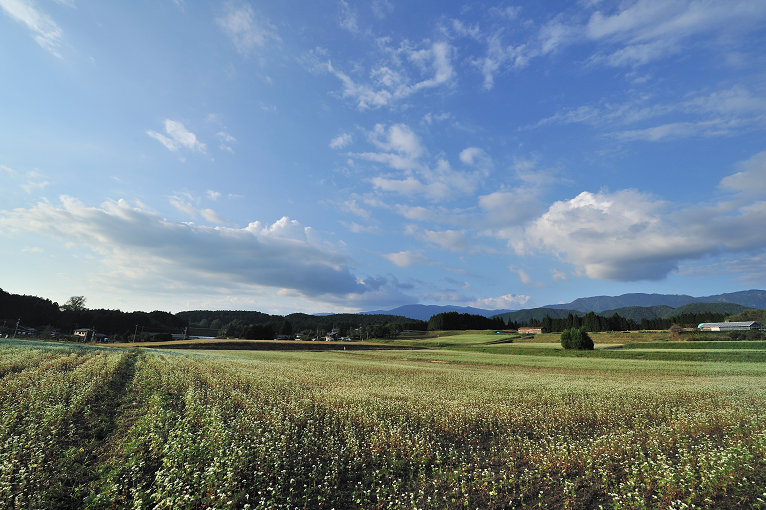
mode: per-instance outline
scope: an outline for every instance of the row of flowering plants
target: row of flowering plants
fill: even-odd
[[[404,360],[395,353],[257,353],[179,354],[156,351],[51,352],[9,349],[8,366],[15,366],[0,379],[1,402],[36,400],[2,412],[2,499],[17,508],[62,506],[96,508],[476,508],[538,507],[603,508],[764,507],[766,480],[766,384],[762,375],[676,375],[648,371],[632,376],[606,368],[583,373],[577,360],[563,359],[558,367],[538,368]]]

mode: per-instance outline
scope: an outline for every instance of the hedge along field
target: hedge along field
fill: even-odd
[[[0,499],[6,507],[265,508],[485,508],[530,507],[607,508],[766,507],[766,364],[568,358],[449,351],[311,352],[236,351],[188,352],[47,348],[44,344],[4,343],[0,343],[0,446]]]

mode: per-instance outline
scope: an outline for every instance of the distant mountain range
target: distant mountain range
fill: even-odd
[[[415,304],[402,306],[388,310],[380,310],[361,313],[366,314],[381,314],[398,315],[414,319],[428,321],[430,317],[439,313],[450,312],[466,313],[490,317],[502,314],[506,320],[510,317],[517,322],[527,321],[532,318],[542,319],[546,314],[553,318],[565,317],[570,313],[584,314],[592,311],[598,314],[610,316],[616,313],[621,316],[635,320],[667,317],[684,313],[699,313],[707,311],[736,314],[747,308],[766,309],[766,290],[755,290],[751,290],[699,297],[684,295],[634,293],[617,296],[599,296],[576,299],[570,303],[550,305],[543,307],[519,310],[490,310],[471,307],[428,305]],[[712,303],[733,305],[709,307],[704,305]]]
[[[447,305],[443,306],[437,305],[430,305],[412,304],[410,305],[405,305],[385,311],[379,310],[361,313],[366,315],[377,314],[398,315],[413,319],[428,321],[432,316],[440,313],[451,312],[465,313],[490,317],[510,312],[513,310],[489,310],[470,307],[466,307]]]
[[[634,306],[647,307],[664,305],[676,308],[693,303],[733,303],[752,308],[766,308],[766,290],[748,290],[701,297],[694,297],[687,295],[650,294],[638,293],[624,294],[616,297],[608,296],[600,296],[576,299],[570,303],[550,305],[544,308],[562,308],[586,313],[592,311],[598,313],[608,310]]]

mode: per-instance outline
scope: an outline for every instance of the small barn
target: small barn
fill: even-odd
[[[548,332],[546,328],[540,327],[521,327],[517,330],[519,334],[539,334],[546,333]]]

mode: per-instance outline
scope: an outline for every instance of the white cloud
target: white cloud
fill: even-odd
[[[211,190],[207,190],[206,193],[207,198],[214,201],[218,200],[222,195],[222,193],[217,191]]]
[[[494,297],[479,299],[469,303],[469,306],[479,308],[492,310],[505,309],[519,309],[528,303],[530,299],[530,296],[526,295],[505,294],[497,297]]]
[[[172,206],[179,211],[191,217],[195,217],[198,215],[198,211],[195,205],[191,201],[192,199],[190,195],[186,194],[176,195],[170,197],[169,201]]]
[[[340,223],[344,226],[351,232],[356,234],[360,233],[373,234],[377,234],[381,233],[381,228],[373,225],[362,225],[358,223],[354,222],[349,222],[341,221]]]
[[[44,49],[58,58],[62,58],[59,50],[61,46],[63,37],[63,33],[59,26],[45,13],[37,9],[32,1],[26,0],[0,0],[0,7],[12,18],[18,22],[23,24],[33,33],[35,41]]]
[[[234,152],[232,145],[237,142],[236,138],[230,134],[224,131],[220,131],[215,134],[219,140],[219,149],[232,153]]]
[[[264,47],[270,41],[279,41],[280,39],[273,25],[266,19],[256,13],[248,3],[231,2],[226,5],[223,15],[216,20],[219,26],[230,39],[240,54],[247,56],[255,49]]]
[[[540,48],[539,50],[542,55],[554,52],[565,46],[569,45],[581,38],[581,27],[563,22],[558,18],[547,23],[541,27],[538,36]]]
[[[429,259],[420,254],[414,253],[407,251],[402,251],[394,253],[384,254],[382,256],[398,267],[409,267],[418,264],[425,264],[430,263]]]
[[[199,212],[202,217],[210,223],[221,225],[229,223],[223,218],[215,211],[211,209],[207,208],[205,209],[201,209]]]
[[[522,269],[517,268],[512,271],[516,272],[519,277],[520,281],[525,285],[529,285],[533,283],[533,281],[531,277],[527,272]]]
[[[574,266],[577,272],[590,278],[625,281],[661,279],[678,268],[681,261],[698,259],[707,255],[746,252],[766,248],[766,202],[761,194],[750,195],[756,201],[739,203],[723,201],[710,204],[671,208],[670,204],[630,189],[613,193],[601,192],[597,193],[583,192],[573,199],[555,202],[545,213],[526,228],[523,236],[513,241],[512,245],[519,255],[537,250],[551,253]],[[759,154],[741,164],[742,172],[728,176],[721,181],[721,188],[741,192],[750,177],[759,178],[763,172],[763,156]]]
[[[387,127],[379,123],[368,135],[368,139],[380,152],[366,152],[350,154],[355,158],[386,165],[399,173],[379,174],[369,179],[377,190],[410,196],[421,195],[430,200],[442,200],[455,195],[473,193],[491,168],[491,159],[479,148],[468,148],[460,154],[463,161],[475,168],[471,171],[460,171],[453,169],[448,161],[442,157],[430,162],[425,161],[428,152],[412,129],[404,124],[396,124]]]
[[[340,206],[342,209],[362,218],[366,219],[370,217],[370,212],[366,209],[360,205],[357,199],[352,199],[341,202],[343,203]]]
[[[476,247],[468,238],[465,231],[448,229],[441,231],[425,230],[420,234],[420,238],[443,249],[458,252],[472,252],[476,251]]]
[[[339,0],[339,23],[340,27],[350,32],[355,34],[360,31],[358,24],[358,16],[356,10],[349,5],[349,3],[344,0]]]
[[[433,221],[439,218],[438,212],[431,208],[427,208],[422,206],[413,206],[400,204],[396,206],[396,211],[405,218],[418,221]]]
[[[195,218],[200,216],[210,223],[221,225],[229,223],[221,217],[218,213],[213,210],[208,208],[200,209],[198,205],[200,200],[194,197],[190,193],[182,192],[169,197],[169,202],[174,208],[190,217]],[[210,196],[210,191],[207,195]]]
[[[37,171],[30,171],[25,174],[26,179],[25,183],[21,184],[22,189],[29,194],[43,189],[49,186],[52,183],[48,180]]]
[[[640,129],[626,130],[615,133],[616,138],[625,141],[648,141],[652,142],[667,141],[692,137],[706,137],[725,136],[731,134],[734,126],[728,122],[716,119],[716,120],[689,122],[673,122]]]
[[[464,195],[473,193],[484,176],[484,172],[460,172],[452,169],[448,161],[441,159],[436,162],[434,168],[422,167],[416,171],[417,176],[400,177],[396,176],[380,176],[371,178],[370,181],[377,190],[393,192],[409,196],[421,195],[430,200],[435,201],[445,200],[456,195]]]
[[[378,19],[382,19],[394,11],[394,5],[388,0],[373,0],[371,4],[371,8],[374,14]]]
[[[610,131],[611,135],[622,140],[665,141],[693,137],[729,136],[766,125],[766,100],[759,94],[743,86],[738,85],[727,89],[679,94],[678,100],[652,103],[652,95],[645,95],[620,103],[604,101],[597,105],[584,105],[559,112],[538,122],[534,128],[550,124],[563,124],[582,123]],[[626,126],[637,126],[627,130]]]
[[[342,96],[353,100],[359,110],[375,109],[390,105],[423,90],[434,88],[448,84],[455,77],[451,61],[452,48],[445,42],[434,42],[424,48],[416,49],[405,43],[399,48],[384,48],[385,63],[379,63],[369,70],[369,79],[356,80],[336,67],[330,61],[325,68],[340,80],[343,86]]]
[[[381,124],[377,124],[368,135],[368,139],[382,152],[366,152],[353,155],[366,160],[385,164],[396,170],[412,170],[420,165],[419,158],[425,151],[417,135],[405,124],[394,124],[387,128]]]
[[[512,191],[498,191],[485,195],[479,196],[478,201],[480,209],[485,213],[485,224],[492,227],[510,227],[522,224],[537,214],[542,209],[542,204],[537,196],[537,192],[525,187]]]
[[[555,202],[549,210],[527,228],[524,240],[512,243],[519,254],[534,248],[553,253],[573,264],[590,278],[621,280],[659,279],[675,268],[675,260],[697,254],[700,248],[690,246],[662,221],[662,204],[634,191],[627,190],[612,194],[583,192],[572,200]]]
[[[169,119],[165,119],[164,126],[166,136],[152,130],[147,130],[146,134],[158,141],[169,150],[175,152],[183,148],[194,151],[204,153],[206,149],[206,145],[198,140],[195,134],[187,130],[181,122]]]
[[[385,126],[381,124],[377,124],[370,136],[370,140],[381,150],[400,153],[412,159],[416,159],[423,154],[424,150],[419,138],[410,127],[404,124],[393,124],[386,130]]]
[[[319,296],[340,300],[352,296],[358,299],[369,299],[371,294],[382,300],[390,289],[390,281],[372,278],[359,279],[349,272],[349,259],[311,241],[311,230],[288,218],[283,218],[273,224],[252,223],[245,228],[211,227],[169,221],[153,213],[132,206],[123,200],[106,202],[98,207],[90,207],[71,197],[62,196],[59,204],[42,202],[30,207],[0,212],[0,227],[7,236],[19,231],[33,232],[71,243],[73,249],[80,251],[87,247],[101,263],[101,267],[93,267],[92,271],[122,275],[121,284],[155,288],[160,284],[182,293],[183,289],[216,288],[242,289],[265,287],[293,290],[305,296]]]
[[[743,194],[747,196],[766,196],[766,151],[757,154],[745,161],[738,164],[737,167],[739,171],[722,179],[720,183],[721,188]]]
[[[613,51],[605,50],[601,58],[612,65],[641,65],[661,57],[680,52],[685,41],[702,34],[731,33],[745,33],[750,29],[759,26],[766,17],[766,4],[758,0],[745,0],[726,2],[705,2],[690,0],[667,2],[652,0],[639,0],[631,3],[621,4],[616,12],[608,14],[598,11],[592,14],[585,28],[586,34],[591,40],[606,41],[621,47]]]
[[[492,159],[483,149],[476,147],[468,147],[460,152],[459,158],[462,163],[468,166],[473,167],[479,170],[485,175],[489,175],[494,166]]]
[[[351,134],[347,133],[343,133],[333,138],[330,142],[329,147],[333,149],[339,149],[343,148],[347,146],[352,142],[353,138]]]

